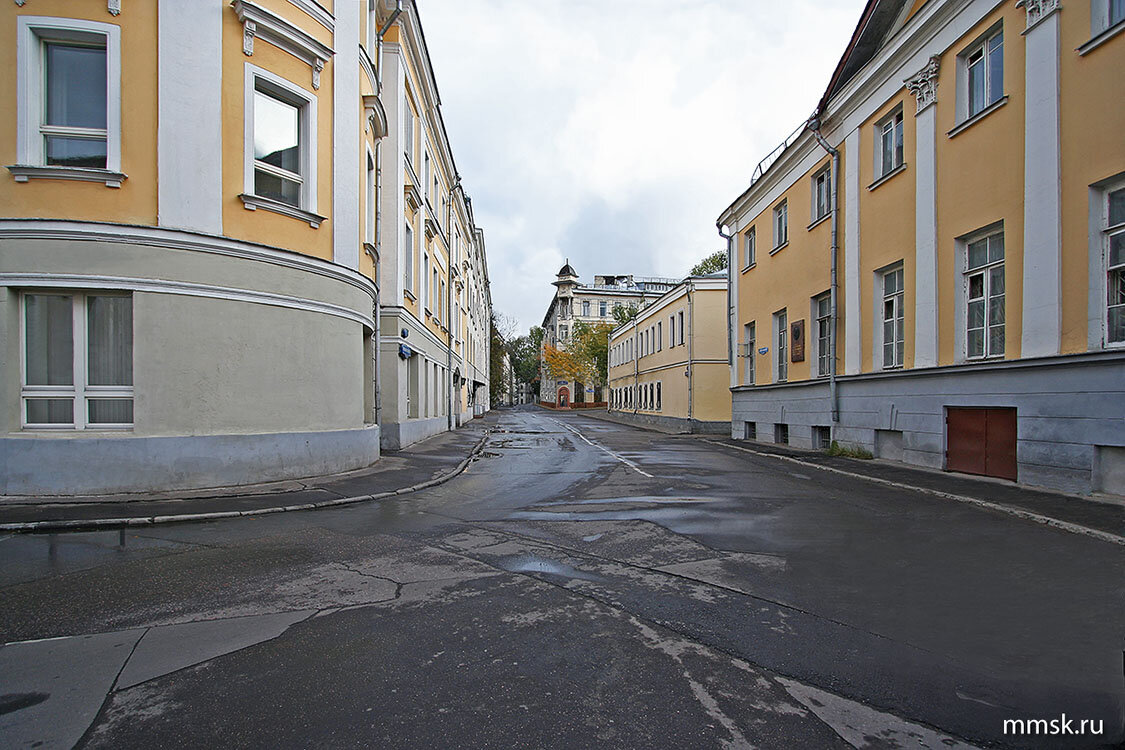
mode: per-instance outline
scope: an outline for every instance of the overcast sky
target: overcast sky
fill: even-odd
[[[519,334],[540,323],[554,290],[555,274],[567,257],[586,283],[599,273],[681,277],[702,257],[724,246],[715,229],[715,218],[747,187],[756,164],[811,114],[859,18],[864,0],[418,0],[454,155],[478,225],[484,228],[494,308],[518,321]]]

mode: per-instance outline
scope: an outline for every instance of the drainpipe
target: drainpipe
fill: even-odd
[[[838,278],[838,191],[840,154],[838,150],[829,145],[820,132],[821,123],[818,114],[814,114],[807,124],[818,144],[832,157],[831,180],[831,241],[830,260],[831,272],[830,295],[829,368],[829,381],[832,421],[836,426],[839,422],[839,399],[837,379]]]
[[[447,394],[448,406],[448,416],[447,423],[448,429],[452,431],[454,424],[454,417],[453,408],[454,404],[453,361],[453,347],[456,336],[451,320],[446,320],[449,330],[449,336],[447,360],[447,371],[449,375],[449,381]],[[452,318],[453,266],[454,262],[452,248],[447,248],[447,253],[449,268],[446,293],[446,318]],[[449,200],[447,206],[446,226],[447,242],[450,227],[452,223],[451,219],[453,204],[453,196],[456,191],[463,190],[460,175],[456,175],[454,186],[449,190]]]
[[[381,199],[383,183],[382,176],[382,152],[381,139],[375,143],[375,167],[376,174],[374,223],[375,257],[381,259]],[[379,351],[380,339],[379,301],[377,300],[375,312],[374,353],[375,382],[374,407],[374,422],[381,425],[381,378],[378,370],[381,365]],[[396,7],[386,23],[376,34],[376,95],[382,97],[382,39],[402,11],[401,0],[398,0]]]
[[[733,235],[726,232],[721,221],[716,221],[716,227],[719,235],[726,240],[727,248],[727,288],[726,292],[727,300],[727,334],[728,368],[734,369],[733,337],[733,325],[734,317],[732,288],[734,283],[734,264],[732,255],[733,249]]]
[[[632,322],[633,326],[632,347],[632,352],[634,364],[634,386],[631,401],[632,410],[635,417],[639,409],[639,361],[640,353],[639,342],[637,338],[637,320],[635,316]]]
[[[687,358],[687,365],[685,373],[688,379],[688,403],[687,416],[689,433],[693,433],[693,358],[692,354],[693,350],[694,328],[693,301],[692,292],[694,287],[690,278],[687,282],[686,293],[688,305],[688,322],[689,334],[687,338],[688,353]],[[728,344],[729,342],[729,325],[728,327]]]

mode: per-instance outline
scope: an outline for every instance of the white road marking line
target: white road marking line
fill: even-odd
[[[617,460],[625,464],[630,468],[642,475],[651,478],[655,476],[640,468],[637,464],[605,447],[589,439],[578,430],[554,418],[548,418],[548,419],[575,434],[588,444],[603,451]]]

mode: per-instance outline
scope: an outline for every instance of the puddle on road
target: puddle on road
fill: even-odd
[[[599,576],[579,570],[567,564],[529,554],[524,554],[502,558],[498,563],[502,568],[511,572],[524,573],[541,573],[566,578],[593,581],[605,580]]]

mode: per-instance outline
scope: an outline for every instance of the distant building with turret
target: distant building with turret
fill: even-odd
[[[576,322],[617,324],[613,312],[614,308],[642,309],[680,282],[676,279],[627,275],[596,275],[592,285],[584,285],[573,267],[567,261],[557,274],[557,280],[552,284],[557,288],[543,319],[544,344],[565,349]],[[544,358],[541,367],[540,400],[562,408],[570,408],[574,404],[602,403],[606,400],[601,384],[588,384],[550,375]]]

